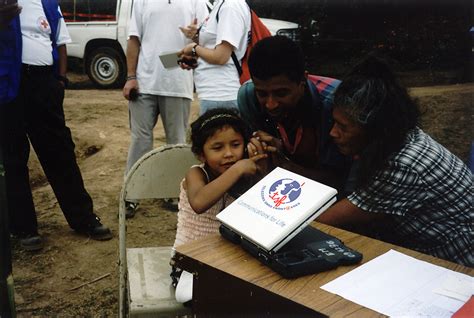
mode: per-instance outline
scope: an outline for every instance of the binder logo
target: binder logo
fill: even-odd
[[[261,192],[262,199],[266,205],[275,209],[282,210],[288,210],[300,204],[299,202],[296,202],[301,193],[304,183],[301,184],[297,181],[289,178],[285,178],[279,180],[275,182],[269,187],[268,191],[266,191],[267,186],[263,186]]]

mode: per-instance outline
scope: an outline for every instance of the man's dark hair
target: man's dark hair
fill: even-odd
[[[335,107],[341,107],[356,122],[363,126],[367,135],[368,145],[363,151],[359,160],[358,185],[363,187],[377,171],[383,168],[390,156],[401,149],[408,133],[419,124],[420,112],[417,102],[409,96],[407,89],[400,84],[394,74],[385,61],[378,57],[370,55],[353,68],[345,77],[335,92],[334,103]]]
[[[293,82],[299,82],[304,78],[305,68],[303,51],[299,45],[287,37],[281,36],[271,36],[263,39],[256,43],[252,49],[248,59],[249,70],[252,78],[257,78],[261,80],[267,80],[276,76],[283,75]]]
[[[237,111],[227,108],[215,108],[207,111],[191,124],[191,150],[196,155],[201,155],[203,152],[203,147],[209,137],[213,136],[215,132],[221,129],[225,126],[229,126],[242,135],[244,139],[244,147],[246,146],[250,138],[249,132],[250,130],[244,121],[242,120]]]

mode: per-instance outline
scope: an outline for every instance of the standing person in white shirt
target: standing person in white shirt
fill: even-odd
[[[177,52],[190,41],[184,33],[180,31],[180,27],[191,26],[203,20],[209,14],[204,0],[134,0],[129,30],[129,38],[127,48],[127,81],[123,89],[123,95],[129,102],[129,109],[131,136],[131,143],[129,148],[126,173],[139,158],[153,148],[153,130],[160,115],[164,126],[167,144],[185,143],[191,102],[193,98],[193,82],[192,73],[184,71],[178,67],[166,69],[158,57],[164,53]],[[138,203],[134,202],[126,202],[126,216],[130,218],[134,216]]]
[[[70,227],[79,233],[85,234],[96,240],[107,240],[113,238],[110,230],[101,224],[100,219],[93,213],[93,201],[84,186],[82,176],[77,164],[74,150],[75,146],[69,129],[66,125],[63,108],[64,90],[68,83],[66,76],[67,63],[66,44],[71,42],[65,23],[56,0],[19,0],[17,4],[23,8],[17,22],[9,25],[0,36],[1,40],[9,39],[9,50],[2,50],[0,67],[2,74],[7,66],[18,59],[18,94],[2,106],[0,125],[1,146],[4,157],[10,232],[19,239],[20,246],[26,250],[37,250],[43,248],[43,240],[39,234],[36,213],[29,182],[28,160],[31,143]]]
[[[232,52],[236,53],[237,60],[241,60],[246,52],[251,23],[250,10],[245,0],[217,0],[208,18],[204,21],[199,29],[196,42],[186,45],[181,52],[181,56],[188,59],[197,58],[197,66],[194,71],[194,77],[196,89],[200,103],[200,113],[202,114],[208,109],[220,107],[226,107],[238,110],[237,101],[237,96],[240,84],[238,71],[231,57]]]

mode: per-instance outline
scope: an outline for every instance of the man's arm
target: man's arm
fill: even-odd
[[[58,53],[58,61],[59,75],[65,77],[67,73],[67,50],[66,45],[61,45],[57,47]]]
[[[138,62],[138,58],[140,50],[140,42],[137,36],[130,36],[130,37],[127,43],[127,52],[126,56],[127,66],[127,80],[123,89],[123,96],[128,100],[130,100],[130,93],[133,89],[138,90],[138,82],[136,78],[136,71]]]
[[[57,47],[58,55],[58,70],[59,80],[65,88],[68,84],[67,76],[66,78],[67,72],[67,50],[66,45],[61,45]]]
[[[283,154],[284,153],[279,152],[273,156],[273,161],[275,166],[278,166],[309,178],[338,189],[342,186],[345,180],[343,174],[339,173],[333,169],[331,169],[324,167],[314,168],[310,168],[304,167],[294,162]]]
[[[345,198],[339,201],[332,206],[317,218],[316,221],[330,225],[344,228],[364,225],[374,221],[379,220],[386,216],[375,213],[371,213],[363,210],[358,207]]]

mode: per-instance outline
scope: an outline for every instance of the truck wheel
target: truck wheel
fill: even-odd
[[[86,72],[89,77],[98,88],[115,88],[123,86],[124,82],[126,69],[125,62],[121,54],[114,49],[109,47],[102,47],[94,50],[89,54],[86,60]]]

